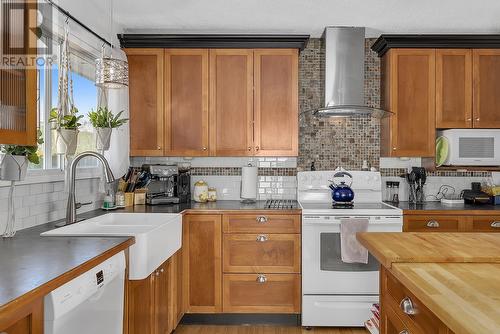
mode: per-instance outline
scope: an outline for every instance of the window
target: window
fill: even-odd
[[[85,117],[79,122],[82,124],[79,129],[77,154],[87,150],[96,151],[96,136],[87,115],[89,111],[93,108],[95,109],[98,102],[98,89],[94,83],[94,76],[95,70],[94,57],[77,50],[71,50],[73,89],[73,95],[75,106],[79,111],[78,115],[82,115]],[[46,64],[38,69],[38,112],[39,126],[45,143],[40,146],[39,151],[41,157],[39,165],[30,165],[31,169],[63,169],[63,157],[56,154],[55,141],[56,134],[51,128],[48,122],[48,117],[51,109],[58,105],[58,64],[54,63],[50,65]],[[97,160],[90,158],[85,158],[80,162],[79,167],[97,167]],[[53,50],[58,50],[59,46],[55,45]]]

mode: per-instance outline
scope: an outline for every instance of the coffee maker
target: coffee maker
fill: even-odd
[[[146,199],[146,204],[151,205],[186,203],[190,201],[190,179],[189,170],[182,170],[181,173],[176,165],[156,164],[144,164],[141,169],[150,174],[151,180],[147,186]]]

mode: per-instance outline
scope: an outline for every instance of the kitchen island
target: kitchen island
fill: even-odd
[[[465,334],[500,333],[500,235],[483,233],[359,233],[358,240],[381,262],[381,334],[403,333],[440,334],[446,333]]]

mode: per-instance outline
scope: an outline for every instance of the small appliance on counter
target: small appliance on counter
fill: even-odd
[[[465,203],[472,204],[491,204],[491,200],[490,195],[489,195],[481,190],[481,184],[478,182],[472,182],[471,185],[471,189],[463,190],[463,191],[462,195],[465,202]]]
[[[176,165],[154,164],[146,164],[142,166],[142,170],[148,172],[151,176],[150,182],[147,186],[146,199],[146,204],[151,205],[186,203],[190,201],[190,179],[189,170],[184,170],[180,171]]]

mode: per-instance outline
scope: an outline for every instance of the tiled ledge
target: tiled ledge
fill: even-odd
[[[237,167],[195,167],[191,169],[191,175],[204,176],[241,176],[241,168]],[[297,168],[258,168],[258,176],[297,176]]]
[[[428,171],[426,176],[450,177],[491,177],[491,172],[485,171],[469,171],[465,172],[459,171]],[[382,177],[396,177],[406,173],[408,171],[404,168],[381,168],[380,170]]]

